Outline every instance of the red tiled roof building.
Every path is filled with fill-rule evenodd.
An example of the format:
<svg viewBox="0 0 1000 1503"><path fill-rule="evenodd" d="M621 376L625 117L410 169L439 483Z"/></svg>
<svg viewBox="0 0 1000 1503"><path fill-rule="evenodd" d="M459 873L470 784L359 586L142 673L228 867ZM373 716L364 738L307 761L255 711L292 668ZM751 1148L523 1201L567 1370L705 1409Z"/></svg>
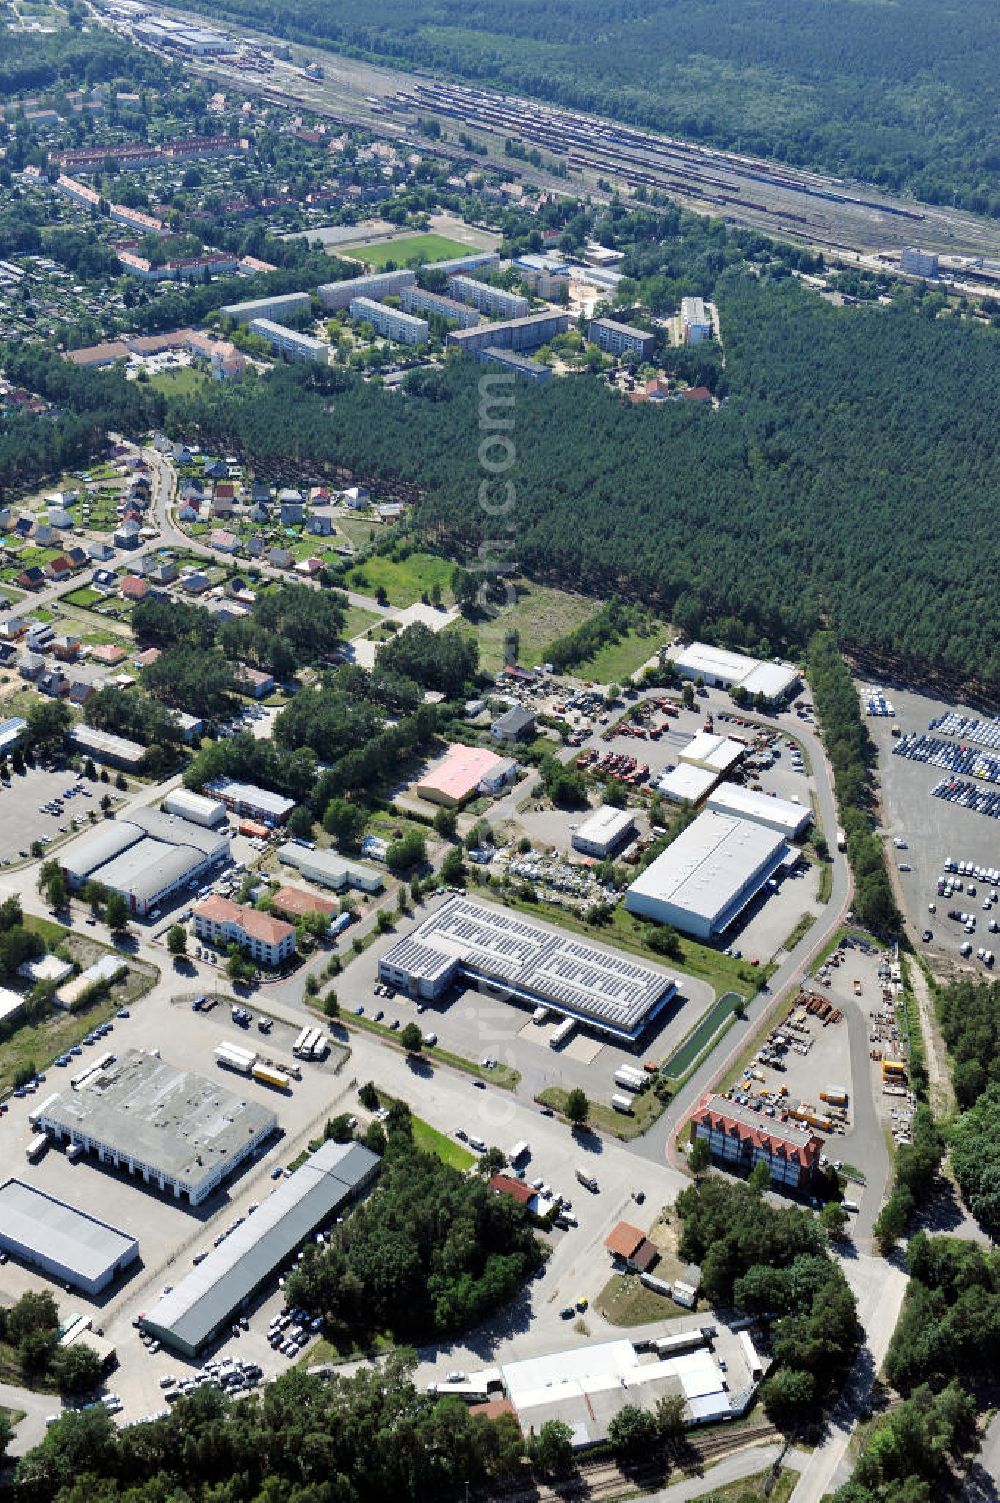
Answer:
<svg viewBox="0 0 1000 1503"><path fill-rule="evenodd" d="M737 1104L708 1092L700 1099L689 1121L691 1142L701 1139L709 1144L714 1162L742 1173L749 1173L759 1161L768 1163L773 1184L795 1190L806 1190L817 1173L824 1140L814 1134L801 1133L796 1129L753 1112Z"/></svg>

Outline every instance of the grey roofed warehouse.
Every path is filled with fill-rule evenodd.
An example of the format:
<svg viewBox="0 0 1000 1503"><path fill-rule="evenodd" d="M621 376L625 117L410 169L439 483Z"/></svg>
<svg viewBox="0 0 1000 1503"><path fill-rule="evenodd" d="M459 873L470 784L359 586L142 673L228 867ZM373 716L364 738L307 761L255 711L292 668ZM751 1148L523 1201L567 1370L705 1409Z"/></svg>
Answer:
<svg viewBox="0 0 1000 1503"><path fill-rule="evenodd" d="M211 829L157 809L142 808L132 810L127 820L112 821L72 843L59 860L70 886L80 887L92 876L109 889L126 896L134 912L144 915L160 901L201 875L204 871L229 859L231 846L226 832Z"/></svg>
<svg viewBox="0 0 1000 1503"><path fill-rule="evenodd" d="M37 1125L59 1140L67 1138L96 1153L102 1162L109 1162L196 1206L277 1130L276 1113L219 1085L216 1081L178 1069L153 1056L132 1049L75 1090L60 1091L37 1111Z"/></svg>
<svg viewBox="0 0 1000 1503"><path fill-rule="evenodd" d="M143 1328L183 1354L192 1357L217 1333L290 1258L293 1253L351 1200L370 1185L378 1172L379 1158L361 1144L326 1142L313 1154L259 1206L258 1210L220 1244L142 1319Z"/></svg>
<svg viewBox="0 0 1000 1503"><path fill-rule="evenodd" d="M542 1004L620 1039L632 1042L677 992L674 977L609 948L582 941L541 926L501 908L453 897L392 947L380 961L380 978L417 996L432 998L442 995L454 980L491 984L504 990L511 999L534 1007Z"/></svg>
<svg viewBox="0 0 1000 1503"><path fill-rule="evenodd" d="M111 1282L115 1276L138 1258L139 1250L136 1239L14 1177L0 1186L0 1247L46 1274L91 1295L97 1294Z"/></svg>

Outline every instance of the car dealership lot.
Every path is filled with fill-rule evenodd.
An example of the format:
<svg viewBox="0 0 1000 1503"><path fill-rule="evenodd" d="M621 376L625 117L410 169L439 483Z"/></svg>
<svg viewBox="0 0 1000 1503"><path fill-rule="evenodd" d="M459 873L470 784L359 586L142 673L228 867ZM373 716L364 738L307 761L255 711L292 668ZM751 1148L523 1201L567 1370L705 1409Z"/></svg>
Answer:
<svg viewBox="0 0 1000 1503"><path fill-rule="evenodd" d="M865 723L877 746L886 830L894 842L903 841L905 845L890 844L888 858L896 864L908 914L917 931L933 934L928 947L950 963L960 963L959 945L967 939L972 941L972 964L979 973L988 974L975 959L976 948L989 946L1000 954L1000 937L988 933L988 922L993 915L1000 919L1000 906L986 913L981 907L991 890L972 880L977 889L974 897L958 891L950 899L938 895L937 888L947 857L984 866L1000 867L1000 823L949 801L930 796L943 774L938 767L893 755L893 726L905 732L926 732L930 720L952 708L973 716L975 712L906 690L889 689L885 691L896 712L895 717L868 717ZM947 910L954 908L976 914L976 932L967 936L962 926L947 919ZM938 911L930 915L928 905L933 903Z"/></svg>

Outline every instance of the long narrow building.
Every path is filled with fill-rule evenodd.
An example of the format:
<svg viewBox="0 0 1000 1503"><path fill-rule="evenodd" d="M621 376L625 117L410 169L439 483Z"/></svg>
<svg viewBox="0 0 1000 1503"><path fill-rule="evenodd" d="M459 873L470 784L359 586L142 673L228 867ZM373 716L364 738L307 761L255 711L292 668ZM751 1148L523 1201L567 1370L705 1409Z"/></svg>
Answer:
<svg viewBox="0 0 1000 1503"><path fill-rule="evenodd" d="M252 1214L140 1320L143 1329L186 1357L193 1357L252 1300L261 1288L289 1264L302 1244L330 1222L375 1181L381 1160L372 1152L358 1143L339 1144L328 1140L270 1194Z"/></svg>

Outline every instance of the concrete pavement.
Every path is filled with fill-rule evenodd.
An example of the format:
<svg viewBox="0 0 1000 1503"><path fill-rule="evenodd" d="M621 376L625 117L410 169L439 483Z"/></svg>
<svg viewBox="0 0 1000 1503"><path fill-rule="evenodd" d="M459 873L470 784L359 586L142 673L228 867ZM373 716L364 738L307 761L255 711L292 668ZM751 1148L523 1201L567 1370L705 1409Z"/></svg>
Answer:
<svg viewBox="0 0 1000 1503"><path fill-rule="evenodd" d="M25 1417L17 1426L14 1438L7 1452L12 1457L19 1457L38 1444L45 1434L45 1420L50 1414L59 1412L61 1407L59 1397L37 1393L28 1389L0 1383L0 1406L13 1411L22 1411Z"/></svg>
<svg viewBox="0 0 1000 1503"><path fill-rule="evenodd" d="M865 1338L854 1361L842 1394L830 1415L825 1439L809 1457L791 1496L790 1503L818 1503L848 1479L847 1451L853 1431L867 1407L875 1378L883 1362L898 1318L908 1279L906 1273L895 1264L861 1255L853 1260L842 1261L842 1267L858 1299L858 1315L865 1332Z"/></svg>
<svg viewBox="0 0 1000 1503"><path fill-rule="evenodd" d="M963 1503L997 1503L1000 1498L1000 1410L993 1417L985 1433L980 1451L970 1467L966 1477L961 1497Z"/></svg>

